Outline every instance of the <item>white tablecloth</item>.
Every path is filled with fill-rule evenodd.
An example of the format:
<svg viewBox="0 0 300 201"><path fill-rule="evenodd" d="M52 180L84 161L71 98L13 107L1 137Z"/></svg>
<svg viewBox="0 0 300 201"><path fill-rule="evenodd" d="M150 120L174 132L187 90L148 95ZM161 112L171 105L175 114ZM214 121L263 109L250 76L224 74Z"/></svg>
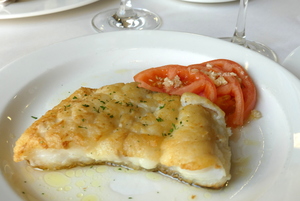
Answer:
<svg viewBox="0 0 300 201"><path fill-rule="evenodd" d="M91 24L91 20L98 12L118 6L120 0L99 0L99 1L86 6L62 12L40 16L15 19L0 20L0 72L7 65L17 59L43 47L59 42L74 38L98 33L93 28ZM238 1L224 3L206 4L185 2L178 0L133 0L133 6L146 8L160 15L163 21L163 25L159 29L164 30L187 32L205 35L218 38L232 35L235 27L239 4ZM300 0L249 0L248 14L246 30L247 39L261 42L267 45L277 53L280 64L291 51L300 45ZM295 185L293 187L289 186L290 192L294 191L299 185ZM294 182L298 184L298 180ZM0 84L3 84L0 79Z"/></svg>
<svg viewBox="0 0 300 201"><path fill-rule="evenodd" d="M51 44L73 38L97 33L93 28L91 24L92 17L101 11L108 9L117 7L120 0L100 0L94 3L78 8L62 12L39 16L14 19L4 19L0 20L0 69L11 62L31 52ZM162 30L167 30L189 32L218 38L232 35L235 27L239 4L238 1L208 4L202 3L191 3L178 0L132 0L134 7L141 7L146 8L160 15L163 21L163 25L159 28ZM280 64L288 54L300 44L300 0L249 0L246 30L247 39L261 42L267 45L277 53Z"/></svg>

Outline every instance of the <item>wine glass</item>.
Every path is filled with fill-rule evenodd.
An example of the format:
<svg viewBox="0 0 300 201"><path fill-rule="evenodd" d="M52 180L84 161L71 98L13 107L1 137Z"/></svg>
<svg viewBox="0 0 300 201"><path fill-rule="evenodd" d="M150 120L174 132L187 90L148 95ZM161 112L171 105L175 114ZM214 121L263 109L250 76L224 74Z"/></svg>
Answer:
<svg viewBox="0 0 300 201"><path fill-rule="evenodd" d="M246 40L245 29L246 19L246 15L248 3L248 0L240 0L240 3L238 16L236 25L233 37L220 38L226 40L245 47L257 52L275 61L277 61L277 57L274 51L270 49L270 48L259 42L252 41Z"/></svg>
<svg viewBox="0 0 300 201"><path fill-rule="evenodd" d="M98 14L92 19L92 24L95 29L100 32L106 31L127 30L136 30L153 29L157 29L161 24L161 20L159 16L152 12L146 9L140 8L133 8L130 0L121 0L119 8L105 11Z"/></svg>
<svg viewBox="0 0 300 201"><path fill-rule="evenodd" d="M0 0L0 5L6 6L10 4L15 2L17 0Z"/></svg>

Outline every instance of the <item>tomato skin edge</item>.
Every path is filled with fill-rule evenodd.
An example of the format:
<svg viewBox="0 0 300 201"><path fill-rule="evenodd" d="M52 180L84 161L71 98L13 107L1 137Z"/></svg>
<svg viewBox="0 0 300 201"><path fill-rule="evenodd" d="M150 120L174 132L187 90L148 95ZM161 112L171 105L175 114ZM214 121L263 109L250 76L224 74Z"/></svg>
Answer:
<svg viewBox="0 0 300 201"><path fill-rule="evenodd" d="M229 127L238 127L243 125L248 119L252 110L253 110L256 104L257 94L255 85L245 69L239 64L233 61L225 59L217 59L198 64L188 65L190 66L174 65L167 65L155 68L152 68L142 71L134 76L134 81L139 82L139 86L153 91L177 95L181 95L185 92L191 92L207 98L215 104L219 98L226 95L230 96L229 101L221 102L219 103L223 104L223 108L230 108L226 114L226 122ZM236 75L224 77L228 83L217 87L214 82L207 74L210 70L219 73L232 73ZM171 83L176 76L179 76L183 84L177 88L173 86L169 87L170 88L164 86L163 79L168 78ZM160 78L152 81L152 80L155 76ZM194 68L199 70L199 72L195 72Z"/></svg>
<svg viewBox="0 0 300 201"><path fill-rule="evenodd" d="M248 118L251 112L254 108L256 104L257 98L257 93L255 85L252 79L249 75L247 71L239 64L238 63L231 60L225 59L215 59L217 60L213 60L201 63L201 65L209 65L221 68L223 71L236 73L240 78L241 78L243 87L242 88L245 101L245 111L244 120L245 122Z"/></svg>
<svg viewBox="0 0 300 201"><path fill-rule="evenodd" d="M147 69L138 73L134 76L134 80L139 83L138 87L142 87L153 91L167 93L172 94L181 95L185 92L191 92L203 96L207 98L213 102L215 102L217 98L217 92L214 87L214 83L204 73L200 72L191 72L190 69L185 66L177 65L167 65L159 67ZM173 87L168 88L162 84L167 77L171 82L178 75L183 83L179 88ZM195 84L198 83L199 85Z"/></svg>

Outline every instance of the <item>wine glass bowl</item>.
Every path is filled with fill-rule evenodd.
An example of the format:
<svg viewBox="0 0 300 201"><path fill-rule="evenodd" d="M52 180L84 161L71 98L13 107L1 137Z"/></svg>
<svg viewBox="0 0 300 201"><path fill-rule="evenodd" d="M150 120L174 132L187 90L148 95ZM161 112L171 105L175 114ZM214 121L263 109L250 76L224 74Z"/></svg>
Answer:
<svg viewBox="0 0 300 201"><path fill-rule="evenodd" d="M248 0L240 0L240 3L238 16L236 25L234 33L232 37L227 37L221 38L221 39L243 46L261 54L277 62L277 56L274 51L265 45L259 42L254 41L250 41L246 39L245 29L246 21L246 15L248 3Z"/></svg>
<svg viewBox="0 0 300 201"><path fill-rule="evenodd" d="M129 30L135 30L154 29L158 29L161 24L161 20L159 16L152 12L146 9L140 8L132 8L131 1L129 0L121 0L120 7L117 9L113 9L98 13L92 20L92 24L95 29L100 32L106 31Z"/></svg>
<svg viewBox="0 0 300 201"><path fill-rule="evenodd" d="M0 5L6 6L12 3L16 2L16 0L0 0Z"/></svg>
<svg viewBox="0 0 300 201"><path fill-rule="evenodd" d="M220 39L222 39L245 47L259 53L277 62L278 59L276 53L271 49L267 46L259 42L254 41L250 41L245 39L242 41L238 39L237 40L234 36L232 37L225 37Z"/></svg>

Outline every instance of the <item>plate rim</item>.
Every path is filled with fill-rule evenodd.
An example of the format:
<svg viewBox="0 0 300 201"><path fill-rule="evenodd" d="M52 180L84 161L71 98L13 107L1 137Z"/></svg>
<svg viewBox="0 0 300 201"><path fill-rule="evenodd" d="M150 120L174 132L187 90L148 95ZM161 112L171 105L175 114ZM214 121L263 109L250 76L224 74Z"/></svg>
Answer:
<svg viewBox="0 0 300 201"><path fill-rule="evenodd" d="M194 3L208 3L206 4L213 3L224 3L236 1L238 0L180 0L182 1Z"/></svg>
<svg viewBox="0 0 300 201"><path fill-rule="evenodd" d="M98 1L100 0L85 0L82 2L77 2L77 3L64 6L46 10L42 10L30 12L26 12L13 14L1 14L1 11L0 14L0 20L11 19L25 18L30 17L34 17L38 16L51 14L65 11L70 10L84 6ZM15 2L15 3L8 5L5 10L8 10L9 13L9 7L11 7L18 3L19 2Z"/></svg>
<svg viewBox="0 0 300 201"><path fill-rule="evenodd" d="M35 51L26 55L7 65L2 69L0 69L0 77L4 74L2 73L10 70L9 68L12 64L13 66L15 62L22 62L22 58L23 59L33 54L45 51L45 49L49 48L53 48L66 43L67 42L72 43L72 41L81 40L83 39L81 38L92 37L97 37L98 35L99 34L95 34L87 36L81 37L80 37L57 43L47 46L46 47ZM193 35L198 37L209 38L211 38L207 36L203 36L195 34L185 33L181 32L165 31L159 31L155 30L157 31L142 31L145 33L157 34L158 35L161 33L165 34L170 33L178 34L183 35ZM296 86L299 91L300 87L300 81L295 77L291 74L287 73L288 71L284 72L290 77L294 77L291 82L295 82L295 88ZM276 63L277 68L282 70L281 66L277 64ZM140 32L132 31L132 33L137 32L134 34L138 33L142 33ZM252 54L249 49L249 54ZM226 44L230 46L232 44ZM131 32L127 32L128 34ZM0 107L0 111L1 113L1 109ZM248 50L246 51L245 49L246 53ZM215 40L217 39L212 39ZM297 83L296 81L297 79ZM1 90L1 86L0 88ZM0 101L1 103L1 99Z"/></svg>

